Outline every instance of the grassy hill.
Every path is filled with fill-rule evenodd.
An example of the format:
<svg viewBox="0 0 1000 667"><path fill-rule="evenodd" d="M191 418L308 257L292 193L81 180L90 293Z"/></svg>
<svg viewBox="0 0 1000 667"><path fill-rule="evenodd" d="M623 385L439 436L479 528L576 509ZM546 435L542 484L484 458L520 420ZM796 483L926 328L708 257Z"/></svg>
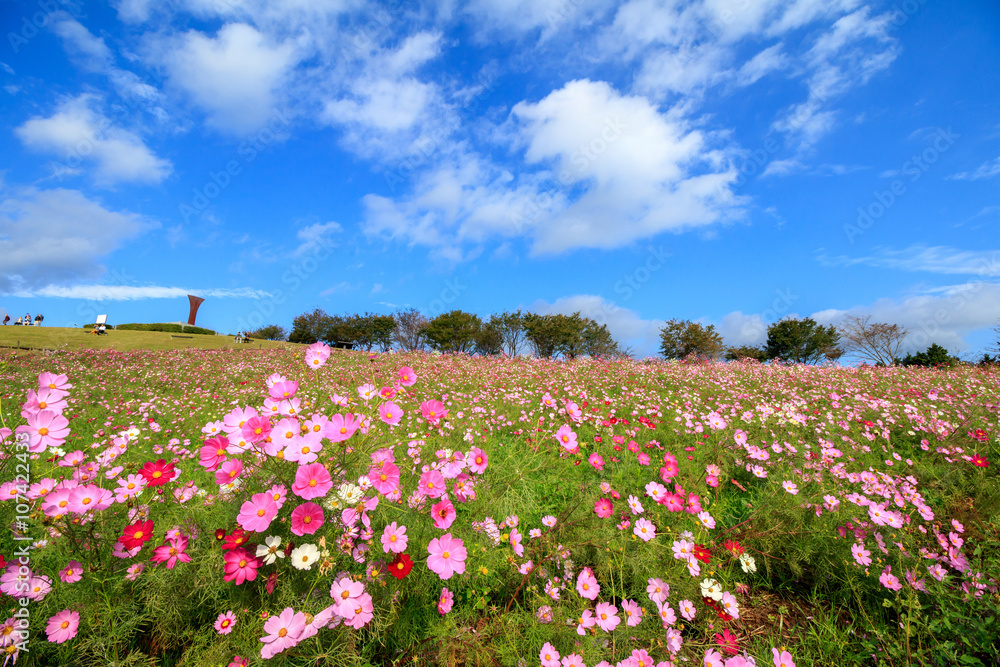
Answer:
<svg viewBox="0 0 1000 667"><path fill-rule="evenodd" d="M267 341L256 341L246 344L235 344L233 336L184 334L172 334L164 332L129 331L108 330L107 335L101 336L91 335L85 329L74 328L9 326L0 326L0 348L9 347L40 349L74 349L85 348L127 350L139 349L162 350L191 349L252 349L300 346L291 343Z"/></svg>

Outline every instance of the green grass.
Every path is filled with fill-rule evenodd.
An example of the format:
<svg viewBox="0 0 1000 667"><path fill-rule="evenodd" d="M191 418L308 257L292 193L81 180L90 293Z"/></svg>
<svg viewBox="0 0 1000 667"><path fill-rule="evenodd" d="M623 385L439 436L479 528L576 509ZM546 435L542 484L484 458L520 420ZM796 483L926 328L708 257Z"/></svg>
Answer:
<svg viewBox="0 0 1000 667"><path fill-rule="evenodd" d="M155 350L200 349L225 349L298 348L298 345L282 342L256 340L247 344L236 344L233 336L184 334L172 334L164 332L126 331L109 330L105 336L92 335L87 330L75 328L8 326L0 327L0 346L39 349L112 349L122 351L142 349ZM191 336L183 338L175 338L180 335Z"/></svg>

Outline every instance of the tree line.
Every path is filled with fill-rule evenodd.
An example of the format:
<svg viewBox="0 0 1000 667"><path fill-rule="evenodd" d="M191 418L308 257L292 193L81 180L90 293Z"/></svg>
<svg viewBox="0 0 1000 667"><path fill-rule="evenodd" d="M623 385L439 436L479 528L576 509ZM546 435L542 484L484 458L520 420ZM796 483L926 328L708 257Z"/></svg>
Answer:
<svg viewBox="0 0 1000 667"><path fill-rule="evenodd" d="M291 331L287 333L288 342L310 344L318 341L333 345L349 343L355 348L385 352L395 347L404 351L429 350L487 355L505 354L512 357L527 351L541 357L560 356L571 359L583 355L606 358L627 355L631 352L616 342L607 327L579 313L545 315L519 311L508 311L485 318L460 310L452 310L429 319L414 308L402 309L389 316L371 313L335 315L318 308L294 318ZM248 335L253 338L284 340L287 332L280 326L270 325Z"/></svg>
<svg viewBox="0 0 1000 667"><path fill-rule="evenodd" d="M375 313L332 315L318 308L295 317L290 332L274 324L249 333L249 337L309 344L319 341L333 345L347 343L359 349L386 351L395 348L406 351L426 350L512 356L528 351L540 357L613 357L629 355L631 351L614 340L606 325L576 313L570 315L507 311L484 318L458 309L428 319L415 308L402 309L389 316ZM961 360L934 342L925 351L899 356L909 330L901 325L874 321L870 316L849 316L837 325L821 325L812 318L784 318L768 326L766 341L760 345L727 346L714 325L679 319L668 320L660 330L660 354L666 359L783 361L810 364L836 360L847 355L877 366L931 366L954 365ZM998 356L983 355L980 364L1000 364L1000 323L994 329Z"/></svg>

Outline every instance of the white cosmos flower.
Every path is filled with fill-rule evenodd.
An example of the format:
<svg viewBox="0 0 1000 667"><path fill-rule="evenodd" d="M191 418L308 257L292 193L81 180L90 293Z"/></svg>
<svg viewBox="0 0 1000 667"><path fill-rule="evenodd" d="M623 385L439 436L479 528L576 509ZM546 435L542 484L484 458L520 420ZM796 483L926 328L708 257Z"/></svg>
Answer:
<svg viewBox="0 0 1000 667"><path fill-rule="evenodd" d="M320 558L320 550L314 544L304 544L293 549L290 558L292 564L296 569L305 570L310 570L312 565Z"/></svg>
<svg viewBox="0 0 1000 667"><path fill-rule="evenodd" d="M265 539L265 544L257 546L256 557L262 557L264 564L269 565L274 563L276 559L285 557L284 551L280 547L282 539L278 536L270 536Z"/></svg>

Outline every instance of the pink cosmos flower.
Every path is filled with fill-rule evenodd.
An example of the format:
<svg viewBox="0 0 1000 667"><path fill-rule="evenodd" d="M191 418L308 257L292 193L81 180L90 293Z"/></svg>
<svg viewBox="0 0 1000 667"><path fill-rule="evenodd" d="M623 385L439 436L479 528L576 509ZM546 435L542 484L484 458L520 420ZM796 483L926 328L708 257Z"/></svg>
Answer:
<svg viewBox="0 0 1000 667"><path fill-rule="evenodd" d="M690 493L686 504L685 511L690 514L697 514L703 511L702 507L700 504L700 500L699 496L693 493Z"/></svg>
<svg viewBox="0 0 1000 667"><path fill-rule="evenodd" d="M314 534L324 523L324 515L320 506L312 502L306 502L292 510L291 519L292 524L291 529L292 533L301 536Z"/></svg>
<svg viewBox="0 0 1000 667"><path fill-rule="evenodd" d="M703 667L724 667L724 662L721 654L716 649L709 649L706 653L703 659Z"/></svg>
<svg viewBox="0 0 1000 667"><path fill-rule="evenodd" d="M307 366L311 369L317 369L325 365L331 353L330 347L322 342L315 342L307 348L303 358Z"/></svg>
<svg viewBox="0 0 1000 667"><path fill-rule="evenodd" d="M227 450L230 444L228 439L224 436L218 436L218 437L206 439L203 444L199 452L199 464L211 471L216 470L227 458Z"/></svg>
<svg viewBox="0 0 1000 667"><path fill-rule="evenodd" d="M365 592L359 598L353 611L353 615L349 618L345 617L344 625L357 629L361 628L373 619L373 601L369 593Z"/></svg>
<svg viewBox="0 0 1000 667"><path fill-rule="evenodd" d="M357 430L361 425L361 420L356 418L351 412L344 415L338 413L333 415L330 419L325 428L325 435L327 439L334 443L344 441L350 438Z"/></svg>
<svg viewBox="0 0 1000 667"><path fill-rule="evenodd" d="M865 567L870 566L872 562L869 551L865 549L863 544L855 543L851 548L853 556L858 565Z"/></svg>
<svg viewBox="0 0 1000 667"><path fill-rule="evenodd" d="M135 474L130 474L124 479L118 479L119 486L115 489L115 498L117 502L121 503L125 502L128 498L134 497L138 495L146 485L145 479L139 475Z"/></svg>
<svg viewBox="0 0 1000 667"><path fill-rule="evenodd" d="M679 512L684 509L684 505L682 497L676 494L667 493L664 497L664 502L662 503L670 512Z"/></svg>
<svg viewBox="0 0 1000 667"><path fill-rule="evenodd" d="M561 667L585 667L582 657L578 654L570 654L563 657L560 663Z"/></svg>
<svg viewBox="0 0 1000 667"><path fill-rule="evenodd" d="M82 579L83 571L82 564L72 559L65 567L60 570L59 575L62 582L67 583L74 583Z"/></svg>
<svg viewBox="0 0 1000 667"><path fill-rule="evenodd" d="M441 537L431 540L428 546L428 567L442 579L446 580L456 573L461 574L465 572L465 563L467 552L463 541L457 538L453 538L449 532Z"/></svg>
<svg viewBox="0 0 1000 667"><path fill-rule="evenodd" d="M568 425L562 425L557 431L555 435L556 439L565 450L572 452L578 448L577 436Z"/></svg>
<svg viewBox="0 0 1000 667"><path fill-rule="evenodd" d="M217 484L222 485L230 483L239 478L243 471L243 463L238 459L226 460L216 471L215 477Z"/></svg>
<svg viewBox="0 0 1000 667"><path fill-rule="evenodd" d="M550 643L546 642L543 646L540 652L539 657L541 663L541 667L560 667L560 654Z"/></svg>
<svg viewBox="0 0 1000 667"><path fill-rule="evenodd" d="M283 610L280 614L269 618L264 625L265 636L259 640L265 644L261 651L262 658L267 659L283 651L296 645L299 637L305 627L306 622L305 615L301 613L297 614L289 607Z"/></svg>
<svg viewBox="0 0 1000 667"><path fill-rule="evenodd" d="M279 400L292 399L295 395L298 388L298 381L280 380L269 387L269 396L274 399Z"/></svg>
<svg viewBox="0 0 1000 667"><path fill-rule="evenodd" d="M412 368L405 366L401 366L398 371L398 381L401 386L412 386L417 382L417 377Z"/></svg>
<svg viewBox="0 0 1000 667"><path fill-rule="evenodd" d="M524 548L522 544L522 536L516 528L512 528L509 537L509 541L515 553L518 557L523 557L524 553Z"/></svg>
<svg viewBox="0 0 1000 667"><path fill-rule="evenodd" d="M656 537L656 527L652 522L645 518L641 518L637 519L632 532L644 542L648 542Z"/></svg>
<svg viewBox="0 0 1000 667"><path fill-rule="evenodd" d="M310 431L295 440L287 445L284 451L284 459L291 462L295 462L301 465L312 463L318 459L318 455L322 448L322 434Z"/></svg>
<svg viewBox="0 0 1000 667"><path fill-rule="evenodd" d="M891 566L886 566L879 578L880 583L889 590L898 591L902 588L902 584L900 583L899 578L891 574Z"/></svg>
<svg viewBox="0 0 1000 667"><path fill-rule="evenodd" d="M440 420L447 417L448 411L442 402L437 400L431 400L420 403L420 409L422 418L432 425L440 422Z"/></svg>
<svg viewBox="0 0 1000 667"><path fill-rule="evenodd" d="M246 581L252 581L256 579L257 575L257 570L261 565L261 561L257 557L253 556L244 548L238 547L227 552L224 557L224 581L235 581L236 585L240 585Z"/></svg>
<svg viewBox="0 0 1000 667"><path fill-rule="evenodd" d="M677 618L675 613L670 605L658 603L656 605L658 614L661 620L663 627L666 628L671 626L676 622Z"/></svg>
<svg viewBox="0 0 1000 667"><path fill-rule="evenodd" d="M55 394L59 394L64 397L70 392L68 390L74 387L68 383L68 377L63 374L55 374L48 372L43 372L38 377L38 385L39 389L47 389Z"/></svg>
<svg viewBox="0 0 1000 667"><path fill-rule="evenodd" d="M61 611L49 618L46 629L47 637L49 642L58 643L63 643L73 638L77 635L80 617L76 611L66 609Z"/></svg>
<svg viewBox="0 0 1000 667"><path fill-rule="evenodd" d="M739 619L739 607L736 598L730 592L725 591L719 604L720 604L724 612L733 617L733 619Z"/></svg>
<svg viewBox="0 0 1000 667"><path fill-rule="evenodd" d="M601 518L607 518L613 515L613 503L608 498L602 498L595 501L594 512Z"/></svg>
<svg viewBox="0 0 1000 667"><path fill-rule="evenodd" d="M487 468L488 464L488 455L481 449L475 446L469 453L467 459L469 462L469 468L470 472L479 475L483 474Z"/></svg>
<svg viewBox="0 0 1000 667"><path fill-rule="evenodd" d="M100 488L94 485L76 486L71 490L68 500L69 502L67 507L68 511L76 513L83 513L90 510L100 511L109 507L114 503L114 496L110 490Z"/></svg>
<svg viewBox="0 0 1000 667"><path fill-rule="evenodd" d="M446 480L437 469L431 469L422 474L418 486L419 492L425 496L431 498L438 498L446 492L447 488Z"/></svg>
<svg viewBox="0 0 1000 667"><path fill-rule="evenodd" d="M241 428L241 434L244 439L252 443L256 443L268 438L272 430L272 426L269 419L265 416L258 415L246 420Z"/></svg>
<svg viewBox="0 0 1000 667"><path fill-rule="evenodd" d="M268 493L257 493L252 496L250 500L243 503L237 518L238 524L245 530L253 532L262 532L267 530L278 511L277 505Z"/></svg>
<svg viewBox="0 0 1000 667"><path fill-rule="evenodd" d="M365 593L364 584L353 580L349 577L345 576L335 581L331 588L330 595L336 605L337 613L348 619L353 618L355 611L362 596Z"/></svg>
<svg viewBox="0 0 1000 667"><path fill-rule="evenodd" d="M693 603L689 600L681 600L679 604L681 615L686 621L692 621L696 614L696 609Z"/></svg>
<svg viewBox="0 0 1000 667"><path fill-rule="evenodd" d="M187 563L191 561L191 557L185 553L189 540L185 537L177 537L179 538L168 539L166 543L155 548L154 553L150 560L155 563L166 563L167 569L172 569L178 561Z"/></svg>
<svg viewBox="0 0 1000 667"><path fill-rule="evenodd" d="M26 417L27 427L19 427L19 430L26 430L29 437L29 452L37 453L45 451L49 447L59 447L63 445L70 432L68 419L56 412L49 410L41 410Z"/></svg>
<svg viewBox="0 0 1000 667"><path fill-rule="evenodd" d="M384 461L374 466L369 469L368 477L376 491L382 495L388 495L397 489L399 485L400 475L400 469L393 463L388 461Z"/></svg>
<svg viewBox="0 0 1000 667"><path fill-rule="evenodd" d="M593 452L589 455L588 460L589 464L594 468L599 471L603 471L604 461L603 457L596 452Z"/></svg>
<svg viewBox="0 0 1000 667"><path fill-rule="evenodd" d="M591 600L596 600L601 588L589 567L585 567L578 575L576 589L581 597Z"/></svg>
<svg viewBox="0 0 1000 667"><path fill-rule="evenodd" d="M622 603L623 612L626 618L626 624L630 627L635 627L641 623L643 613L641 608L635 600L626 599Z"/></svg>
<svg viewBox="0 0 1000 667"><path fill-rule="evenodd" d="M403 413L402 408L390 401L379 406L379 413L382 421L387 424L394 425L398 424Z"/></svg>
<svg viewBox="0 0 1000 667"><path fill-rule="evenodd" d="M598 627L604 631L610 633L618 626L621 620L617 613L617 607L607 602L602 602L597 604L595 611L596 622Z"/></svg>
<svg viewBox="0 0 1000 667"><path fill-rule="evenodd" d="M439 503L433 505L431 511L435 527L439 529L447 529L454 523L456 516L456 511L454 506L447 498L443 498Z"/></svg>
<svg viewBox="0 0 1000 667"><path fill-rule="evenodd" d="M405 526L397 526L397 522L393 522L385 527L381 540L384 552L402 553L407 549L408 539Z"/></svg>
<svg viewBox="0 0 1000 667"><path fill-rule="evenodd" d="M450 612L453 606L454 596L452 592L447 587L443 587L439 599L437 607L439 614L444 615Z"/></svg>
<svg viewBox="0 0 1000 667"><path fill-rule="evenodd" d="M790 652L785 651L778 652L780 651L776 648L772 648L773 656L773 663L774 667L796 667Z"/></svg>
<svg viewBox="0 0 1000 667"><path fill-rule="evenodd" d="M596 624L596 620L591 609L585 609L578 618L578 623L576 629L577 634L581 635L585 635L587 630Z"/></svg>
<svg viewBox="0 0 1000 667"><path fill-rule="evenodd" d="M785 480L782 484L784 490L790 494L795 495L798 493L797 485L793 482Z"/></svg>
<svg viewBox="0 0 1000 667"><path fill-rule="evenodd" d="M296 478L292 488L293 493L306 500L310 500L325 496L333 486L329 472L321 463L312 463L298 467Z"/></svg>
<svg viewBox="0 0 1000 667"><path fill-rule="evenodd" d="M226 611L218 616L214 626L219 635L224 635L231 633L237 620L235 614L231 611Z"/></svg>
<svg viewBox="0 0 1000 667"><path fill-rule="evenodd" d="M660 579L658 578L651 578L647 580L648 585L646 590L651 601L657 604L663 603L669 595L669 586Z"/></svg>

